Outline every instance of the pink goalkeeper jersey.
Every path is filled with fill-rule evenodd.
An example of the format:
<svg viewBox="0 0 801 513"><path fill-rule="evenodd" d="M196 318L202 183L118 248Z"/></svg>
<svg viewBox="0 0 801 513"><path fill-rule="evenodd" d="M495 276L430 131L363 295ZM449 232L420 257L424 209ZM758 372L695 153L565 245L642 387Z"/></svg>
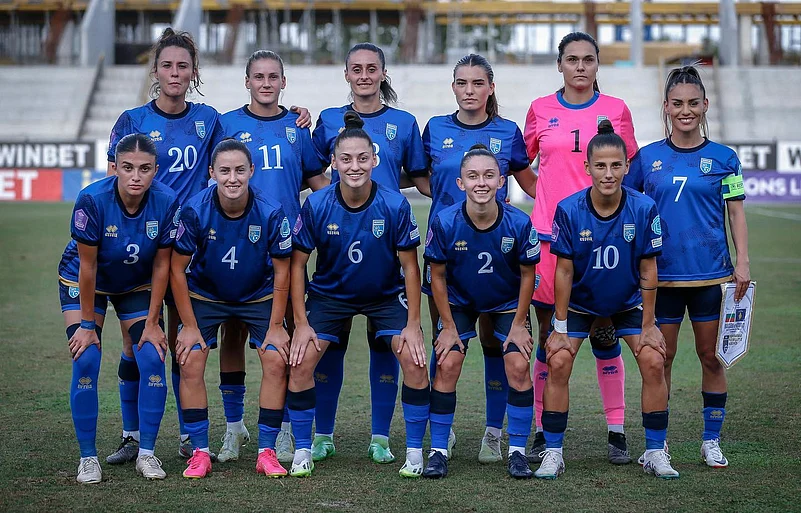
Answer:
<svg viewBox="0 0 801 513"><path fill-rule="evenodd" d="M567 103L558 92L533 101L527 115L524 135L529 159L533 160L540 154L539 170L534 208L531 217L533 225L542 240L550 241L553 219L558 202L591 185L592 180L586 173L584 165L587 146L591 138L597 134L597 124L604 119L610 119L615 130L625 141L629 160L635 155L638 149L635 137L631 113L623 101L617 98L598 93L586 103L577 105Z"/></svg>

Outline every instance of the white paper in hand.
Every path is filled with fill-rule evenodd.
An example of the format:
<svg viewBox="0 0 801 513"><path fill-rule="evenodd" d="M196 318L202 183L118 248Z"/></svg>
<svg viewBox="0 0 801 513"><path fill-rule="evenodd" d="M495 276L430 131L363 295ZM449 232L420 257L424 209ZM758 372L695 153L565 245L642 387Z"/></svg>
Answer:
<svg viewBox="0 0 801 513"><path fill-rule="evenodd" d="M723 295L716 352L717 358L726 369L730 368L745 355L748 350L754 302L756 282L752 281L741 301L735 302L734 297L736 286L733 282L721 284Z"/></svg>

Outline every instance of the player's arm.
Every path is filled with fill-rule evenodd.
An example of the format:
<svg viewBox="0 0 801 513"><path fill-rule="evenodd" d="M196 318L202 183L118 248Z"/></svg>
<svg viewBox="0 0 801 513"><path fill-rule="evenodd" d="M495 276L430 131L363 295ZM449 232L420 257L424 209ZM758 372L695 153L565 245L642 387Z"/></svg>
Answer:
<svg viewBox="0 0 801 513"><path fill-rule="evenodd" d="M526 326L530 308L531 300L534 291L535 275L535 265L520 265L521 277L517 309L513 321L511 329L503 348L504 352L510 343L514 343L518 347L525 358L529 361L533 348L533 342L530 331Z"/></svg>
<svg viewBox="0 0 801 513"><path fill-rule="evenodd" d="M316 191L323 188L331 184L330 178L325 175L323 171L321 173L315 176L306 179L305 183L309 189L310 187L312 191Z"/></svg>
<svg viewBox="0 0 801 513"><path fill-rule="evenodd" d="M570 299L573 281L574 271L573 260L558 255L554 281L555 312L554 317L554 329L546 343L546 361L549 361L552 356L561 350L567 350L575 357L575 349L570 342L567 333L567 323L568 307Z"/></svg>
<svg viewBox="0 0 801 513"><path fill-rule="evenodd" d="M425 176L415 176L411 178L412 185L417 188L420 193L425 196L431 198L432 196L430 184L430 175L426 174Z"/></svg>
<svg viewBox="0 0 801 513"><path fill-rule="evenodd" d="M163 300L169 283L172 247L159 248L154 259L151 283L151 290L150 303L144 329L138 345L140 350L145 342L150 342L154 345L163 363L168 346L166 336L160 324Z"/></svg>
<svg viewBox="0 0 801 513"><path fill-rule="evenodd" d="M658 282L658 277L656 257L652 256L647 258L642 258L639 265L640 281L640 286L642 294L643 323L639 343L635 351L635 357L639 356L641 349L646 346L649 346L656 350L664 357L666 357L666 349L664 337L656 325L655 314L655 305Z"/></svg>
<svg viewBox="0 0 801 513"><path fill-rule="evenodd" d="M78 278L81 318L80 328L75 333L69 341L70 350L74 360L78 359L88 347L94 344L100 347L100 341L95 330L95 315L94 308L96 281L98 246L89 245L78 242L77 245L80 265Z"/></svg>
<svg viewBox="0 0 801 513"><path fill-rule="evenodd" d="M199 343L201 350L206 351L207 347L198 327L191 303L186 275L186 270L193 256L174 251L171 257L170 264L170 287L183 327L176 339L176 355L181 365L185 364L188 356L195 345Z"/></svg>
<svg viewBox="0 0 801 513"><path fill-rule="evenodd" d="M440 263L430 262L431 274L431 284L432 294L439 313L442 329L436 340L434 349L437 357L437 363L441 364L447 356L454 345L459 346L460 352L464 354L465 350L453 318L448 298L446 275L446 263Z"/></svg>
<svg viewBox="0 0 801 513"><path fill-rule="evenodd" d="M398 348L398 354L402 351L405 344L410 350L415 364L421 367L425 367L426 359L421 322L421 280L416 248L397 252L404 274L407 309L407 325L401 334L401 343Z"/></svg>
<svg viewBox="0 0 801 513"><path fill-rule="evenodd" d="M736 253L736 263L734 273L734 278L736 285L735 296L735 300L738 301L743 298L750 283L750 261L748 251L748 233L744 209L742 200L736 201L726 201L729 222Z"/></svg>
<svg viewBox="0 0 801 513"><path fill-rule="evenodd" d="M513 176L525 193L533 199L536 197L537 176L531 167L529 167L513 173Z"/></svg>

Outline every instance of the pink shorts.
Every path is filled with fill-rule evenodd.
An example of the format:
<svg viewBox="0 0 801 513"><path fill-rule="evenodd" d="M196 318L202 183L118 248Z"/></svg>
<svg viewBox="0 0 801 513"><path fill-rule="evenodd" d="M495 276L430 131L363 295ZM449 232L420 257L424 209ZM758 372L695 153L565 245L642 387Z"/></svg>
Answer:
<svg viewBox="0 0 801 513"><path fill-rule="evenodd" d="M554 292L555 287L554 283L557 260L557 256L550 253L550 243L545 241L541 241L540 261L536 266L535 290L533 294L532 303L536 307L553 309L555 301Z"/></svg>

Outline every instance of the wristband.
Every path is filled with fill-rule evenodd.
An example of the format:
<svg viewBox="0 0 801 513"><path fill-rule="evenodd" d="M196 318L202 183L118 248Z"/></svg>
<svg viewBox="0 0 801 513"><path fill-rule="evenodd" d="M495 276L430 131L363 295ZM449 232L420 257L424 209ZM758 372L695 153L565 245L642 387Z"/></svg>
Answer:
<svg viewBox="0 0 801 513"><path fill-rule="evenodd" d="M81 320L80 324L80 328L83 329L88 330L92 330L92 331L96 329L96 324L94 320Z"/></svg>
<svg viewBox="0 0 801 513"><path fill-rule="evenodd" d="M554 317L553 323L554 327L554 331L561 334L566 334L568 331L567 322L566 318L565 320L559 320Z"/></svg>

